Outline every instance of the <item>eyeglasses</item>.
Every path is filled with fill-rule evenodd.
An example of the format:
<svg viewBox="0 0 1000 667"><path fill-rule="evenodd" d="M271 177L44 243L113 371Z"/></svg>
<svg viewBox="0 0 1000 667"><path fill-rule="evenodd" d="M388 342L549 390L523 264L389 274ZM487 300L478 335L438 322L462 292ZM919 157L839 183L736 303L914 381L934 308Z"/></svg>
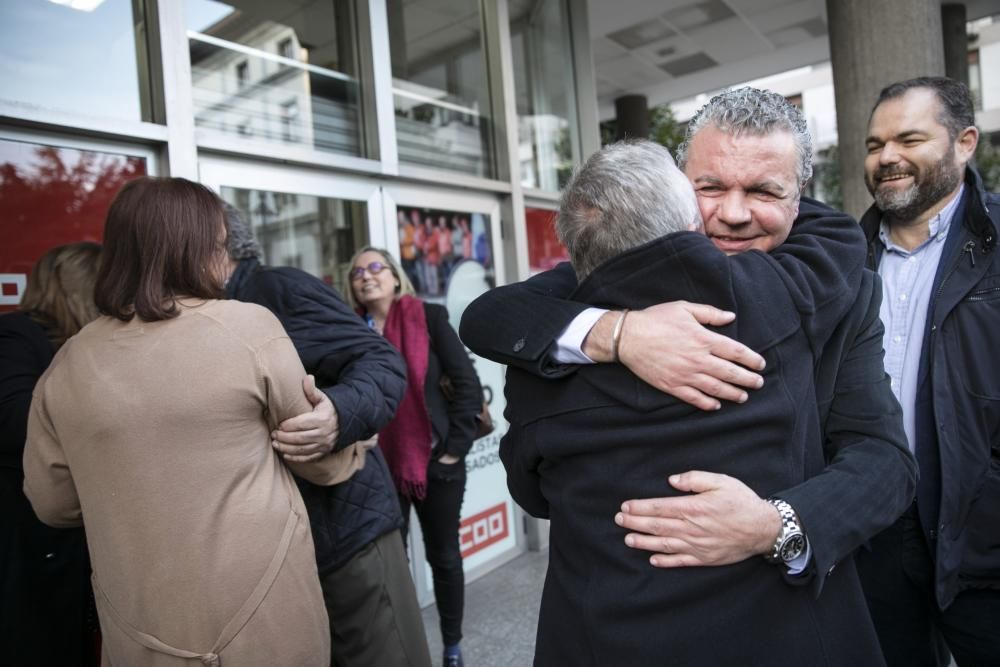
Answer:
<svg viewBox="0 0 1000 667"><path fill-rule="evenodd" d="M361 279L366 270L373 276L391 267L378 261L374 261L366 266L361 266L353 268L349 273L350 279L355 280Z"/></svg>

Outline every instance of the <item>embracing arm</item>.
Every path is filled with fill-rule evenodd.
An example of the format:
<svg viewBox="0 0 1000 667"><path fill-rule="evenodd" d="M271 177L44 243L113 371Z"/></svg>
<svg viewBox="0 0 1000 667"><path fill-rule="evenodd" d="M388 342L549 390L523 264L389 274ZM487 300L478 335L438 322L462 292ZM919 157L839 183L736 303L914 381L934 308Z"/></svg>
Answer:
<svg viewBox="0 0 1000 667"><path fill-rule="evenodd" d="M875 534L887 527L912 503L916 479L916 464L907 447L898 404L891 392L882 362L881 283L875 273L864 276L858 299L865 312L858 325L846 320L833 336L846 342L842 354L832 350L821 358L817 376L817 390L831 395L820 397L819 413L824 427L825 469L797 486L775 493L794 508L808 537L817 593L834 565ZM615 521L634 532L626 537L631 546L653 552L652 563L659 566L720 564L726 558L747 558L763 552L758 537L777 534L777 527L755 523L767 513L749 489L736 480L719 481L719 475L696 479L703 487L694 489L689 478L676 488L696 492L695 497L631 500ZM761 532L741 535L737 527L759 525Z"/></svg>
<svg viewBox="0 0 1000 667"><path fill-rule="evenodd" d="M539 274L525 281L495 288L481 295L469 305L463 314L459 330L462 341L477 355L496 362L518 368L540 377L562 377L575 371L575 366L559 364L552 358L557 337L588 305L567 300L577 285L576 276L570 264L563 262L553 269Z"/></svg>
<svg viewBox="0 0 1000 667"><path fill-rule="evenodd" d="M744 345L704 327L728 324L735 315L707 305L673 302L631 312L626 319L620 337L620 361L651 386L702 409L711 410L720 408L719 399L743 402L748 397L744 388L758 388L763 379L745 368L763 369L763 358ZM577 286L575 274L570 264L562 263L554 269L537 275L526 281L497 288L482 295L470 305L463 316L460 331L462 339L476 354L544 378L562 377L575 371L576 366L557 363L553 358L562 332L587 309L587 305L566 300ZM614 325L621 311L610 311L601 317L585 339L582 351L596 362L612 362L611 342Z"/></svg>
<svg viewBox="0 0 1000 667"><path fill-rule="evenodd" d="M256 358L265 387L267 421L272 429L283 420L309 412L312 407L303 386L303 379L306 375L298 355L290 340L282 332L268 340L257 349ZM284 462L295 474L312 483L323 486L334 485L347 479L364 464L365 453L370 446L362 442L358 442L331 453L306 456L296 456L283 452ZM280 326L275 319L272 326L280 333ZM311 384L311 380L306 379L306 390Z"/></svg>
<svg viewBox="0 0 1000 667"><path fill-rule="evenodd" d="M333 405L318 404L314 412L324 409L331 413L336 424L335 449L339 449L375 434L392 419L405 390L406 368L401 357L388 341L371 330L334 290L314 277L287 269L269 269L257 275L274 283L272 289L280 294L273 308L292 340L306 370L315 376L317 384ZM309 420L322 421L323 414L308 413L301 418L283 422L275 437L278 442L301 445L311 437L309 427L318 426ZM269 290L262 294L270 300Z"/></svg>

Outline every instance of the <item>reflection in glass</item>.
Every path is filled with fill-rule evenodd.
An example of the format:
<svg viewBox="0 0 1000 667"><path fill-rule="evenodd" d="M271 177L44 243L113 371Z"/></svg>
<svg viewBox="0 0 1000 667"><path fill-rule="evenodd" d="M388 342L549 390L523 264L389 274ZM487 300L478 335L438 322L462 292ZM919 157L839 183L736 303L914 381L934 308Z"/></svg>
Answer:
<svg viewBox="0 0 1000 667"><path fill-rule="evenodd" d="M479 8L479 3L466 0L388 0L388 16L399 161L403 163L453 170L482 177L494 176L490 103Z"/></svg>
<svg viewBox="0 0 1000 667"><path fill-rule="evenodd" d="M531 275L554 268L558 263L569 260L568 252L559 240L555 230L556 212L551 210L526 207L525 211L529 268Z"/></svg>
<svg viewBox="0 0 1000 667"><path fill-rule="evenodd" d="M101 241L107 210L111 200L125 182L146 174L145 159L136 157L0 139L0 239L0 311L10 309L19 302L25 279L40 256L54 246L81 241Z"/></svg>
<svg viewBox="0 0 1000 667"><path fill-rule="evenodd" d="M240 211L244 219L250 226L264 253L263 263L274 266L293 266L314 275L344 294L350 259L357 250L368 243L367 222L364 203L307 195L223 187L221 197Z"/></svg>
<svg viewBox="0 0 1000 667"><path fill-rule="evenodd" d="M106 0L71 6L42 1L6 0L0 4L0 100L25 105L25 112L30 113L33 108L67 112L86 116L136 121L150 121L146 43L137 42L136 36L145 34L145 19L141 9L144 3L127 0Z"/></svg>
<svg viewBox="0 0 1000 667"><path fill-rule="evenodd" d="M487 289L495 285L492 238L488 217L479 213L470 213L399 206L397 212L401 264L420 298L440 303L454 291L472 287L454 284L452 277L463 274L472 275L468 270L459 271L460 267L470 262L474 263L481 269L477 274L485 285L473 287Z"/></svg>
<svg viewBox="0 0 1000 667"><path fill-rule="evenodd" d="M542 0L538 1L514 0L511 4L511 37L518 122L518 136L522 186L557 192L568 181L578 149L577 116L568 10L566 0Z"/></svg>
<svg viewBox="0 0 1000 667"><path fill-rule="evenodd" d="M250 139L304 147L325 152L361 155L362 131L353 6L352 0L310 0L293 3L267 3L250 0L231 0L226 4L212 0L186 0L185 10L190 50L195 120L198 127Z"/></svg>

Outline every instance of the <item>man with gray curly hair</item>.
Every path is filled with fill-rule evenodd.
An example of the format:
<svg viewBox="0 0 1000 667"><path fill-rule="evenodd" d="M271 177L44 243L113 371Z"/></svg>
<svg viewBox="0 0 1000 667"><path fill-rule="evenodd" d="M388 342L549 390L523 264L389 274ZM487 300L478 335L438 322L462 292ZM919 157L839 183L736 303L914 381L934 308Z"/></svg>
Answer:
<svg viewBox="0 0 1000 667"><path fill-rule="evenodd" d="M687 124L684 140L677 149L677 164L684 171L692 139L702 130L711 125L734 136L745 134L756 136L766 136L776 132L789 132L792 136L798 157L797 176L801 188L812 178L812 165L813 153L811 137L804 116L780 94L770 91L745 87L725 91L712 98Z"/></svg>
<svg viewBox="0 0 1000 667"><path fill-rule="evenodd" d="M798 517L778 490L803 482L823 458L819 413L799 405L815 402L814 363L833 332L853 308L866 254L861 231L850 218L813 216L783 230L783 242L770 253L725 253L701 233L698 205L691 184L661 145L642 141L609 145L589 158L566 185L556 226L580 282L573 299L617 312L611 340L612 358L620 354L623 327L631 310L688 297L736 312L738 325L724 331L766 355L765 384L749 402L707 415L645 384L621 365L590 366L554 384L515 368L508 369L505 391L510 429L499 445L512 496L530 514L551 519L549 571L540 609L535 662L546 665L660 664L667 653L676 664L767 664L783 651L808 664L882 665L857 574L850 569L826 585L826 594L818 600L807 587L790 587L773 566L805 568L807 545ZM758 548L769 557L732 563L729 567L657 570L648 566L644 552L625 548L610 514L630 497L662 493L663 479L688 470L711 470L738 480L759 497L747 501L759 510L765 530ZM763 177L775 199L797 193L794 170ZM707 156L698 146L705 128L694 137L694 167ZM759 162L767 163L772 146L754 144ZM708 642L725 624L729 642ZM711 617L724 608L726 623ZM783 525L768 532L770 518ZM569 640L577 632L585 641Z"/></svg>
<svg viewBox="0 0 1000 667"><path fill-rule="evenodd" d="M631 495L609 518L627 531L619 535L628 547L652 553L648 563L657 568L725 566L775 554L794 524L810 545L804 570L796 564L774 570L792 585L808 584L816 595L827 594L830 573L854 577L852 551L893 522L912 502L915 485L915 463L907 448L898 407L882 365L881 285L877 275L865 270L850 313L831 334L814 368L816 397L797 396L797 407L803 414L816 410L822 426L823 457L807 466L806 479L769 494L788 506L778 513L740 478L703 468L671 475L661 492ZM754 402L763 384L764 359L749 347L707 327L732 326L735 314L705 303L661 302L628 312L598 308L580 301L575 272L567 263L522 283L497 288L475 300L463 314L461 339L477 354L542 378L563 381L591 365L618 361L652 387L705 411L726 410L734 403ZM821 219L852 219L800 194L811 168L811 145L801 113L777 93L747 88L723 92L711 100L692 120L678 161L695 190L707 237L728 255L749 251L772 252L804 223Z"/></svg>

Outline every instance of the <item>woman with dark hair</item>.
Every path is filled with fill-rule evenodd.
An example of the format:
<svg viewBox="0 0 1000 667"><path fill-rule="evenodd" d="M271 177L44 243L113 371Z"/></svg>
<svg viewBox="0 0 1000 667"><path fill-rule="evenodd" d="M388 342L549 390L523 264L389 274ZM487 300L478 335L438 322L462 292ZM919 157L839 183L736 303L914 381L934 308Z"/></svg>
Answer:
<svg viewBox="0 0 1000 667"><path fill-rule="evenodd" d="M293 347L274 315L259 306L221 299L226 263L226 231L221 201L208 188L180 178L142 178L125 185L111 204L105 227L104 250L96 290L101 316L64 345L34 390L24 460L25 492L39 517L51 526L86 526L106 663L133 665L329 665L329 635L307 518L292 476L270 445L270 431L283 420L311 410L303 390L304 370ZM359 459L356 445L314 461L288 464L296 473L316 483L333 484L351 475Z"/></svg>
<svg viewBox="0 0 1000 667"><path fill-rule="evenodd" d="M0 664L96 665L91 623L90 567L83 528L52 529L39 521L22 491L23 477L22 461L32 390L60 346L98 315L93 296L101 246L86 242L60 246L47 251L34 266L17 312L0 316L0 526Z"/></svg>
<svg viewBox="0 0 1000 667"><path fill-rule="evenodd" d="M459 646L464 602L464 570L459 545L460 512L466 484L465 458L476 436L476 416L482 408L483 394L477 375L461 341L449 323L447 310L440 305L425 303L416 298L411 283L394 258L385 250L366 246L353 257L349 274L350 300L372 329L384 336L402 353L408 367L407 389L393 420L379 434L379 442L400 498L405 523L409 518L411 504L415 508L423 534L427 560L431 567L445 653L445 667L460 667L463 663ZM442 388L442 378L447 378L450 398Z"/></svg>

